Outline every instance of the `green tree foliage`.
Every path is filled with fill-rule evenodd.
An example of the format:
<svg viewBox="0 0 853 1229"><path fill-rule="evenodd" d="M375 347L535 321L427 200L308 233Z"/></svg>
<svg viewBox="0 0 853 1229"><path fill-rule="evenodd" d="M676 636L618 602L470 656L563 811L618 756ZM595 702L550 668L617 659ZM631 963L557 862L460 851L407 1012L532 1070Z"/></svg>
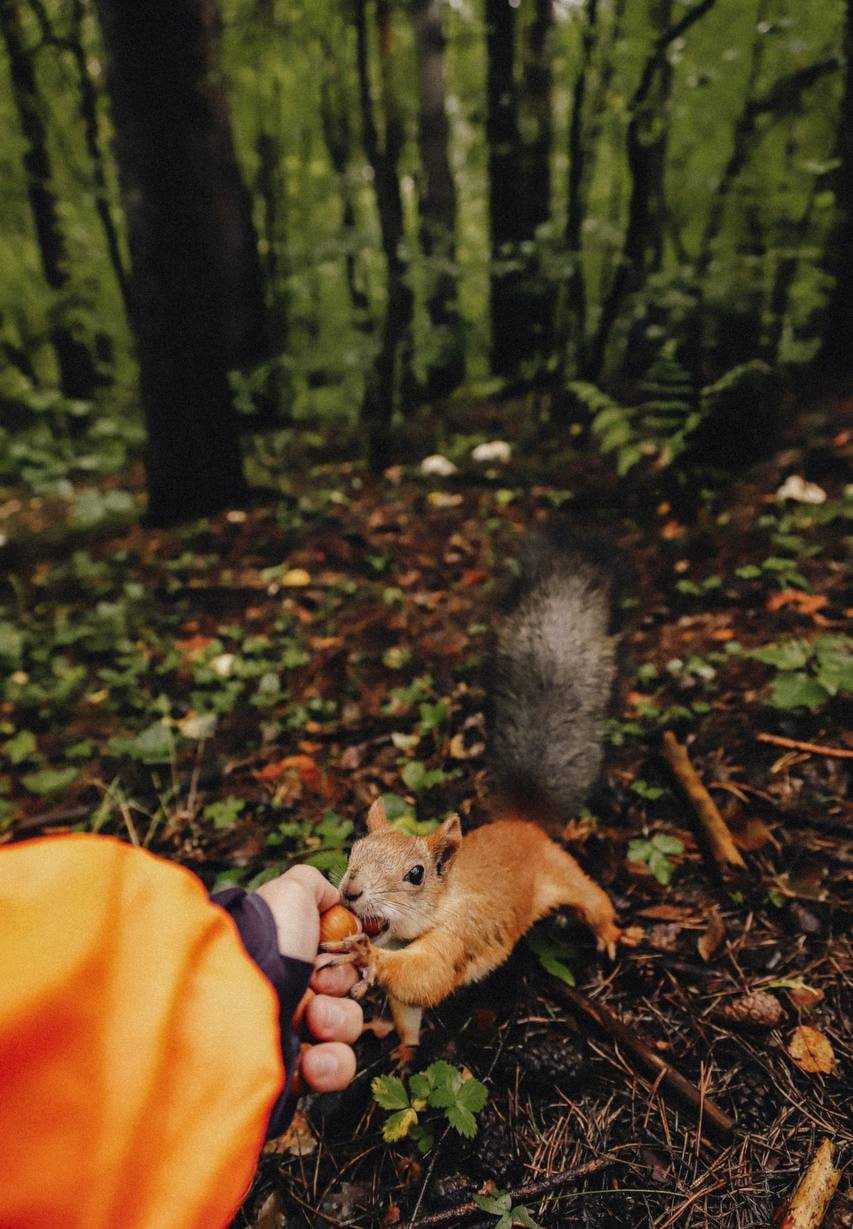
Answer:
<svg viewBox="0 0 853 1229"><path fill-rule="evenodd" d="M560 387L565 381L635 379L648 370L667 340L699 388L736 365L760 358L774 365L806 363L819 349L836 253L847 251L849 99L844 60L850 18L845 0L555 0L446 0L429 4L407 0L219 0L218 56L242 182L248 190L268 313L263 344L235 345L230 353L237 407L279 421L366 422L378 463L386 462L393 418L462 381L490 375ZM0 233L0 396L24 413L32 393L58 386L57 325L95 356L114 383L108 405L127 409L136 375L126 312L128 262L106 87L106 63L93 0L4 0L7 39L0 53L0 74L9 83L31 77L28 121L10 88L0 91L3 227ZM53 194L61 285L46 275L31 203L34 187ZM513 205L495 233L497 191ZM42 170L34 169L31 140L43 130ZM510 39L500 61L495 29ZM839 354L837 309L830 353Z"/></svg>

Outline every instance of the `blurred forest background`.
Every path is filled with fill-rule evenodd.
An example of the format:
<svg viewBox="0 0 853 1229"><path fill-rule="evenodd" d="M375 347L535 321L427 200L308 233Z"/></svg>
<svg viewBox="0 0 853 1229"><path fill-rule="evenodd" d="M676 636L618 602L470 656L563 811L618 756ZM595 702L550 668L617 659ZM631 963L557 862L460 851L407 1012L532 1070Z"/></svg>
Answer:
<svg viewBox="0 0 853 1229"><path fill-rule="evenodd" d="M345 451L365 450L376 469L389 465L428 418L431 445L468 400L529 392L506 432L559 431L585 420L625 473L647 455L673 457L717 410L708 386L740 389L736 413L713 420L711 435L756 434L777 411L772 372L849 371L853 98L845 70L853 20L849 0L332 0L184 0L125 7L115 0L2 0L0 311L0 477L62 493L70 468L114 469L143 441L136 364L141 370L151 520L162 523L236 503L245 495L238 432L252 426L278 433L283 465L291 432L326 431Z"/></svg>

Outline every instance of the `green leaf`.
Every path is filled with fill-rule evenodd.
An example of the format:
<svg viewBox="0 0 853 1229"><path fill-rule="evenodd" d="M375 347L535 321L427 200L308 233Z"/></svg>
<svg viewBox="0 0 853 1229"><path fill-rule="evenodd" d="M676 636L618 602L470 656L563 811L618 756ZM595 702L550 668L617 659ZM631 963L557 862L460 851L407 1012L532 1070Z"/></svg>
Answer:
<svg viewBox="0 0 853 1229"><path fill-rule="evenodd" d="M72 767L68 767L61 769L44 769L25 775L22 779L23 786L32 793L42 796L61 792L68 787L77 779L79 769Z"/></svg>
<svg viewBox="0 0 853 1229"><path fill-rule="evenodd" d="M409 1107L390 1114L383 1124L382 1133L386 1142L394 1142L406 1137L411 1129L417 1122L417 1113L413 1108Z"/></svg>
<svg viewBox="0 0 853 1229"><path fill-rule="evenodd" d="M647 862L649 870L654 877L663 885L668 885L671 880L675 868L674 865L666 855L658 850L652 849Z"/></svg>
<svg viewBox="0 0 853 1229"><path fill-rule="evenodd" d="M171 729L164 721L156 721L144 729L139 735L130 738L117 736L109 740L108 749L111 754L118 756L126 755L134 760L150 766L171 763L174 747L174 740Z"/></svg>
<svg viewBox="0 0 853 1229"><path fill-rule="evenodd" d="M535 1221L526 1207L521 1204L511 1209L512 1224L521 1226L525 1229L541 1229L540 1223Z"/></svg>
<svg viewBox="0 0 853 1229"><path fill-rule="evenodd" d="M233 797L227 798L207 805L203 812L204 817L211 820L216 829L223 829L233 826L237 821L246 804L244 799Z"/></svg>
<svg viewBox="0 0 853 1229"><path fill-rule="evenodd" d="M821 708L829 698L829 692L813 677L803 672L781 673L773 680L769 702L773 707L787 711L802 707L813 709Z"/></svg>
<svg viewBox="0 0 853 1229"><path fill-rule="evenodd" d="M665 854L673 854L678 855L684 853L684 846L682 842L679 838L663 833L656 833L651 839L651 844L653 848Z"/></svg>
<svg viewBox="0 0 853 1229"><path fill-rule="evenodd" d="M410 1103L406 1089L402 1081L398 1077L390 1075L382 1075L374 1078L371 1084L371 1089L374 1100L384 1109L393 1110L408 1108Z"/></svg>
<svg viewBox="0 0 853 1229"><path fill-rule="evenodd" d="M483 1108L488 1098L488 1089L482 1082L473 1077L463 1081L457 1096L457 1103L461 1106L475 1114L479 1113Z"/></svg>
<svg viewBox="0 0 853 1229"><path fill-rule="evenodd" d="M476 1194L472 1196L473 1202L482 1210L492 1215L502 1215L510 1211L512 1205L510 1194L497 1190L488 1195Z"/></svg>
<svg viewBox="0 0 853 1229"><path fill-rule="evenodd" d="M446 1109L446 1116L449 1122L457 1132L466 1138L474 1138L477 1133L477 1124L474 1115L467 1109L459 1105L452 1105Z"/></svg>
<svg viewBox="0 0 853 1229"><path fill-rule="evenodd" d="M527 945L534 953L544 971L573 987L576 983L572 970L564 960L574 958L575 948L564 940L555 939L540 931L535 930L528 933L525 939Z"/></svg>
<svg viewBox="0 0 853 1229"><path fill-rule="evenodd" d="M37 741L35 735L30 730L21 730L4 744L4 753L12 765L17 765L31 758L33 754L37 749Z"/></svg>
<svg viewBox="0 0 853 1229"><path fill-rule="evenodd" d="M806 642L798 640L791 640L783 644L775 646L770 646L750 652L746 655L765 664L776 666L781 670L789 671L798 670L806 665L811 655L810 647Z"/></svg>

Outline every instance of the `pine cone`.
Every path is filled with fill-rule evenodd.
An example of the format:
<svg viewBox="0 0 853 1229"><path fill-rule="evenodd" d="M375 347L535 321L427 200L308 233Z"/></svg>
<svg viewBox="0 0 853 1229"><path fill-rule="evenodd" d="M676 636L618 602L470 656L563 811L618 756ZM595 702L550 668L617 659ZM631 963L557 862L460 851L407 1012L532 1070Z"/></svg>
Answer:
<svg viewBox="0 0 853 1229"><path fill-rule="evenodd" d="M497 1117L486 1113L481 1116L479 1129L472 1155L472 1160L483 1177L491 1178L504 1185L517 1167L516 1149L513 1134L507 1124Z"/></svg>
<svg viewBox="0 0 853 1229"><path fill-rule="evenodd" d="M573 1038L551 1034L529 1038L525 1043L525 1047L512 1054L512 1059L517 1062L525 1083L546 1094L558 1088L573 1093L584 1083L588 1070L588 1062L585 1047Z"/></svg>
<svg viewBox="0 0 853 1229"><path fill-rule="evenodd" d="M759 1029L772 1029L778 1025L782 1017L783 1011L779 1000L773 995L765 991L753 991L742 996L725 1006L719 1014L721 1020L736 1027Z"/></svg>
<svg viewBox="0 0 853 1229"><path fill-rule="evenodd" d="M763 1071L755 1067L749 1067L742 1071L730 1088L731 1102L739 1128L749 1131L757 1131L770 1126L775 1120L779 1110L780 1099L774 1087Z"/></svg>

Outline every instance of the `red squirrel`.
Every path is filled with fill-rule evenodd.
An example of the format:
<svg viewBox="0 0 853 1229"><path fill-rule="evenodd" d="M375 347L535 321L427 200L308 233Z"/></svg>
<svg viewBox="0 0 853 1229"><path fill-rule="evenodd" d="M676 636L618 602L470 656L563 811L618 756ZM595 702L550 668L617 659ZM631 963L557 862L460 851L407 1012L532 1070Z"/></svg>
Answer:
<svg viewBox="0 0 853 1229"><path fill-rule="evenodd" d="M404 1051L418 1044L423 1008L437 1004L461 986L484 977L506 960L516 943L534 923L562 905L574 908L612 957L620 934L610 898L545 831L557 834L583 800L599 770L605 717L615 669L615 642L608 632L610 588L606 571L583 550L563 544L558 526L528 539L517 584L498 633L491 691L490 766L496 789L496 820L463 836L458 815L451 816L427 837L409 836L390 827L380 798L373 803L367 817L368 835L354 843L341 887L342 900L360 918L364 932L323 947L336 953L334 963L356 963L364 973L356 994L374 981L388 991L394 1024Z"/></svg>

